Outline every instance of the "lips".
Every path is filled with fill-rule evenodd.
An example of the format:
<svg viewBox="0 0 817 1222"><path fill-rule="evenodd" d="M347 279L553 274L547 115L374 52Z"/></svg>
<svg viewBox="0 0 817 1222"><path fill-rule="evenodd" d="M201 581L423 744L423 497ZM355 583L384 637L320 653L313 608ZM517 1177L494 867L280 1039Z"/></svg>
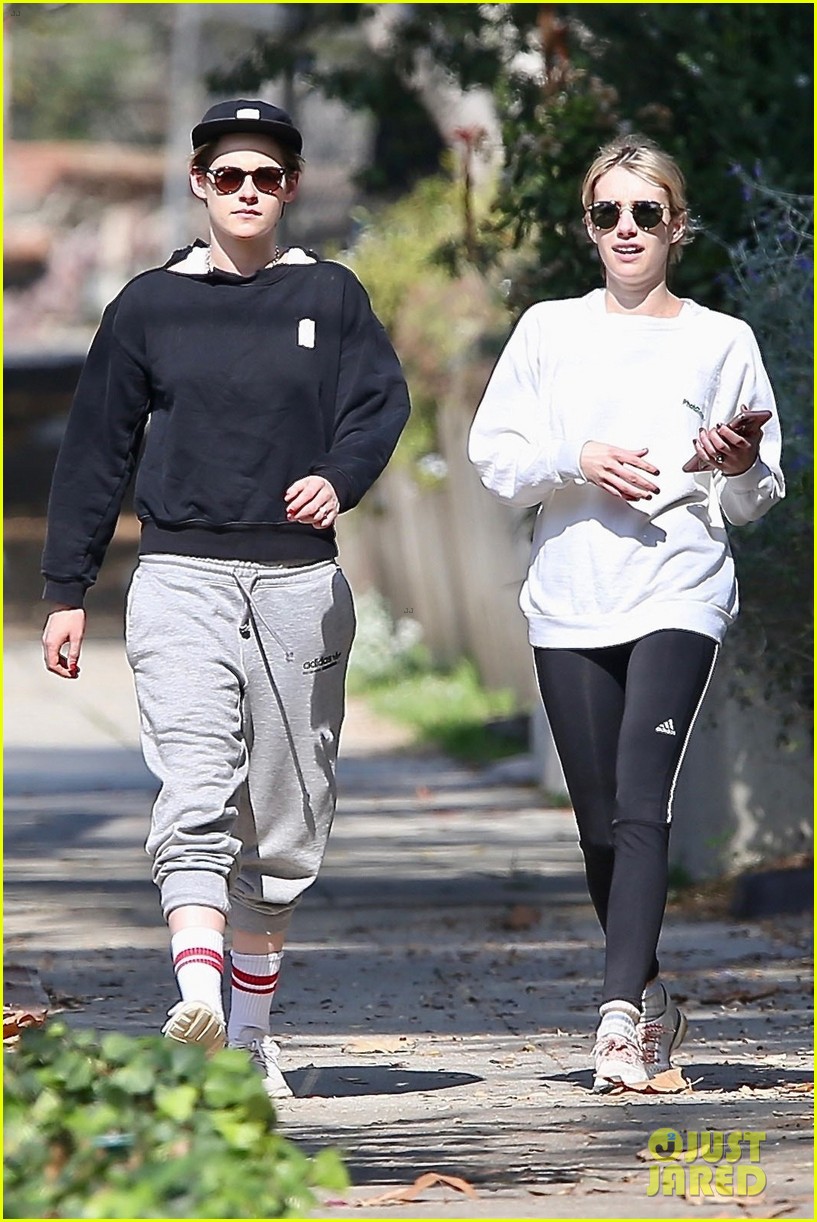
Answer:
<svg viewBox="0 0 817 1222"><path fill-rule="evenodd" d="M233 211L235 215L244 216L260 216L261 212L257 210L249 209L241 209Z"/></svg>
<svg viewBox="0 0 817 1222"><path fill-rule="evenodd" d="M615 253L622 256L635 255L642 253L644 249L643 246L631 243L619 243L612 248Z"/></svg>

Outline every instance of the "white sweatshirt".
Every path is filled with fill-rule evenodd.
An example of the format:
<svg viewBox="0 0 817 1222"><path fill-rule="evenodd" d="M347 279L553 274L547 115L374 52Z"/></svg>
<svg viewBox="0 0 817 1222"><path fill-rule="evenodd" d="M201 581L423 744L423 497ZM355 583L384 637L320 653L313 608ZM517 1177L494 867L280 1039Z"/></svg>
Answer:
<svg viewBox="0 0 817 1222"><path fill-rule="evenodd" d="M626 642L662 628L688 629L721 641L738 610L737 583L723 517L736 526L759 518L786 493L780 466L781 436L773 394L754 335L744 322L685 300L680 315L672 319L607 313L602 288L581 297L535 304L522 316L496 365L477 412L469 437L469 455L486 487L509 505L538 506L529 571L520 598L532 645L544 647L602 647ZM759 460L742 476L682 472L699 428L730 420L741 405L774 413L763 430ZM585 480L579 464L582 447L590 439L634 450L649 447L647 458L661 473L652 479L661 491L650 500L630 505Z"/></svg>

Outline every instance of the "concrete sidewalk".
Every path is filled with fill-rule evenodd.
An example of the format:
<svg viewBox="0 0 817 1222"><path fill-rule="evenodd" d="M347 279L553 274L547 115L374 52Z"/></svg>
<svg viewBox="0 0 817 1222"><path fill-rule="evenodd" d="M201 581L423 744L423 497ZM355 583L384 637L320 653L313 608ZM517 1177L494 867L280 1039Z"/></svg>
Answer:
<svg viewBox="0 0 817 1222"><path fill-rule="evenodd" d="M592 1096L589 1062L602 961L599 934L586 895L571 812L542 810L535 790L501 784L502 770L472 771L438 756L407 752L403 731L383 725L353 701L344 734L338 817L321 879L303 902L293 927L274 1019L295 1098L278 1107L282 1132L311 1151L333 1143L343 1150L355 1187L319 1210L324 1217L544 1217L812 1217L810 921L731 923L670 912L661 944L666 977L690 1018L690 1036L677 1059L694 1088L681 1096ZM6 657L6 960L35 967L51 999L71 1023L138 1033L157 1031L175 995L162 923L143 848L153 784L139 757L132 683L119 645L90 640L79 683L61 682L43 673L36 644L9 642ZM649 1168L638 1156L653 1129L764 1131L761 1165L769 1181L762 1196L738 1199L648 1196ZM475 1187L475 1199L441 1185L426 1189L414 1203L366 1203L426 1172L462 1177Z"/></svg>

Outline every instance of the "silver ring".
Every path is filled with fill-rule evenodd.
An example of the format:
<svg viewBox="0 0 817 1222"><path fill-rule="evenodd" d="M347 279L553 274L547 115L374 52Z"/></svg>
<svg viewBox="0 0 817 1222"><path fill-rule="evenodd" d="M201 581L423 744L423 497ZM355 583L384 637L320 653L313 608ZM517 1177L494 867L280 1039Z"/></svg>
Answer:
<svg viewBox="0 0 817 1222"><path fill-rule="evenodd" d="M718 454L715 458L715 462L720 465L724 463L724 455Z"/></svg>

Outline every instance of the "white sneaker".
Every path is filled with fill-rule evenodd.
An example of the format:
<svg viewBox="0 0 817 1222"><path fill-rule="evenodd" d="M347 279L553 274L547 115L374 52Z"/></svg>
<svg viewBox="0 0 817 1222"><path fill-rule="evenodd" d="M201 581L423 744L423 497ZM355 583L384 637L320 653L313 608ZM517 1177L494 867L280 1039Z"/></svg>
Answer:
<svg viewBox="0 0 817 1222"><path fill-rule="evenodd" d="M648 1077L637 1035L635 1021L627 1014L616 1011L603 1016L598 1029L592 1055L594 1059L594 1076L593 1091L598 1094L608 1091L618 1084L634 1085L644 1082Z"/></svg>
<svg viewBox="0 0 817 1222"><path fill-rule="evenodd" d="M162 1029L162 1034L166 1037L180 1042L197 1044L205 1048L206 1052L214 1052L224 1048L226 1040L226 1031L223 1017L204 1001L179 1001L168 1011L168 1019Z"/></svg>
<svg viewBox="0 0 817 1222"><path fill-rule="evenodd" d="M648 1019L642 1015L637 1027L637 1034L642 1057L649 1077L653 1077L672 1068L670 1060L671 1054L680 1046L687 1034L688 1026L686 1017L670 997L665 987L662 985L666 1004L664 1010L656 1017Z"/></svg>
<svg viewBox="0 0 817 1222"><path fill-rule="evenodd" d="M270 1100L292 1097L293 1093L286 1081L278 1065L280 1049L272 1037L253 1027L248 1027L241 1030L238 1038L230 1040L229 1047L247 1052L252 1063L262 1074L264 1088Z"/></svg>

